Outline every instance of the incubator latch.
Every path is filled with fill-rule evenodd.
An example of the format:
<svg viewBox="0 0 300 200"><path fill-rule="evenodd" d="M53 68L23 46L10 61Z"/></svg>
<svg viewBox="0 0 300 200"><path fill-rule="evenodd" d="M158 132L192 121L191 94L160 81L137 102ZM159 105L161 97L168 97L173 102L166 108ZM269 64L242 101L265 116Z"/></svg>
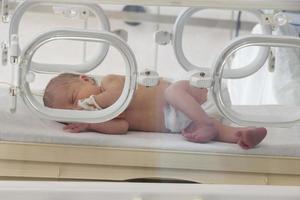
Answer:
<svg viewBox="0 0 300 200"><path fill-rule="evenodd" d="M9 4L8 0L1 0L1 5L2 21L4 23L8 23L9 21Z"/></svg>
<svg viewBox="0 0 300 200"><path fill-rule="evenodd" d="M172 34L166 31L159 31L155 33L155 42L160 45L165 45L169 44L172 38Z"/></svg>
<svg viewBox="0 0 300 200"><path fill-rule="evenodd" d="M191 75L189 80L190 84L191 85L198 88L207 88L211 87L212 83L212 79L210 75L210 73L204 72L196 72Z"/></svg>
<svg viewBox="0 0 300 200"><path fill-rule="evenodd" d="M10 59L12 64L16 64L18 63L19 53L19 47L18 42L19 44L18 36L16 34L12 34L14 35L11 35L10 53Z"/></svg>
<svg viewBox="0 0 300 200"><path fill-rule="evenodd" d="M150 69L147 69L143 70L143 71L139 73L138 79L138 83L142 85L147 87L156 86L159 82L160 78L158 73L155 71Z"/></svg>
<svg viewBox="0 0 300 200"><path fill-rule="evenodd" d="M1 54L2 66L6 66L8 61L8 45L4 42L2 42L1 45L1 52L2 50Z"/></svg>

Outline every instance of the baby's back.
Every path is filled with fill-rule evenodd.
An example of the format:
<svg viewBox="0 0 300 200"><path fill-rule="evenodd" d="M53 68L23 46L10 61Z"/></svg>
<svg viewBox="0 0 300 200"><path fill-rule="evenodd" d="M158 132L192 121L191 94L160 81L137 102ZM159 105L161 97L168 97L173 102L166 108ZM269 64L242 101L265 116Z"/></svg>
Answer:
<svg viewBox="0 0 300 200"><path fill-rule="evenodd" d="M130 130L138 130L145 131L162 132L166 131L164 123L164 109L166 102L164 96L164 90L168 87L170 83L164 80L160 80L159 85L152 87L147 87L140 85L138 85L133 98L129 106L124 113L124 118L128 121Z"/></svg>

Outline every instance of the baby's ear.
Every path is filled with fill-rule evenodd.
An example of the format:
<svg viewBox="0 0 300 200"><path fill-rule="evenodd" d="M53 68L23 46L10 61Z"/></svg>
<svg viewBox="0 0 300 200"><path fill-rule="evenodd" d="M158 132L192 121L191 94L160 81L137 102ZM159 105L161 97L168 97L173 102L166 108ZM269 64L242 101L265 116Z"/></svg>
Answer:
<svg viewBox="0 0 300 200"><path fill-rule="evenodd" d="M93 80L91 77L90 77L86 75L83 74L79 76L80 80L85 81L83 82L88 82L94 84L95 84L94 78Z"/></svg>
<svg viewBox="0 0 300 200"><path fill-rule="evenodd" d="M89 77L85 75L84 76L83 74L79 76L79 79L83 81L89 81Z"/></svg>

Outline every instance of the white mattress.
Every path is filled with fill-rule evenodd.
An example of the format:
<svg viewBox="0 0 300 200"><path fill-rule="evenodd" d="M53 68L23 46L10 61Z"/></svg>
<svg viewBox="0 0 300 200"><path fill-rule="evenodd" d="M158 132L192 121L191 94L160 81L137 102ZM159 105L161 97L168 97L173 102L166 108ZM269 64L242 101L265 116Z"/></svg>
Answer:
<svg viewBox="0 0 300 200"><path fill-rule="evenodd" d="M272 128L268 129L269 133L263 142L255 148L250 150L244 150L235 144L231 144L218 142L212 142L205 144L192 143L184 140L180 134L175 134L140 132L130 132L125 135L108 135L90 132L86 133L71 134L62 130L63 125L56 122L38 118L38 117L30 112L27 107L25 107L22 101L18 100L18 109L16 114L10 114L8 107L8 100L7 89L0 88L0 121L1 125L0 134L0 140L5 141L32 142L47 143L51 143L79 145L90 145L106 147L136 148L143 149L162 149L167 150L223 153L244 154L275 155L290 156L300 156L300 132L300 127L295 127L287 129Z"/></svg>

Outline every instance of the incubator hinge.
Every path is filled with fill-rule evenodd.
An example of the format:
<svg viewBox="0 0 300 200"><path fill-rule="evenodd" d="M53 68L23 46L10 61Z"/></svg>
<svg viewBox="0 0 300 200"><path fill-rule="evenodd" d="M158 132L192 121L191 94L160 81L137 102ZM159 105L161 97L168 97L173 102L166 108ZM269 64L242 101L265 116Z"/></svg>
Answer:
<svg viewBox="0 0 300 200"><path fill-rule="evenodd" d="M264 14L261 16L263 19L264 24L271 25L272 25L273 14Z"/></svg>
<svg viewBox="0 0 300 200"><path fill-rule="evenodd" d="M147 87L156 86L159 82L160 78L158 73L155 71L150 69L146 69L142 71L139 74L138 78L138 82L139 84Z"/></svg>
<svg viewBox="0 0 300 200"><path fill-rule="evenodd" d="M8 23L9 21L9 0L1 0L1 5L2 21L4 23Z"/></svg>
<svg viewBox="0 0 300 200"><path fill-rule="evenodd" d="M9 94L11 98L10 99L10 111L11 113L15 113L16 112L17 104L17 100L18 88L14 86L11 86L9 89Z"/></svg>
<svg viewBox="0 0 300 200"><path fill-rule="evenodd" d="M2 42L1 45L1 54L2 66L6 66L8 61L8 45L4 42Z"/></svg>
<svg viewBox="0 0 300 200"><path fill-rule="evenodd" d="M14 34L12 35L11 36L10 52L10 60L12 64L17 64L19 60L19 42L18 35Z"/></svg>
<svg viewBox="0 0 300 200"><path fill-rule="evenodd" d="M290 18L289 20L288 16L281 12L278 12L274 14L266 14L262 15L263 19L265 24L270 25L271 25L273 29L274 29L279 26L282 26L290 22Z"/></svg>
<svg viewBox="0 0 300 200"><path fill-rule="evenodd" d="M206 72L196 72L192 74L189 79L190 85L198 88L210 88L212 84L212 79L210 73Z"/></svg>
<svg viewBox="0 0 300 200"><path fill-rule="evenodd" d="M155 37L155 43L159 44L160 45L165 45L169 44L172 39L172 33L165 31L159 31L155 32L154 39Z"/></svg>

